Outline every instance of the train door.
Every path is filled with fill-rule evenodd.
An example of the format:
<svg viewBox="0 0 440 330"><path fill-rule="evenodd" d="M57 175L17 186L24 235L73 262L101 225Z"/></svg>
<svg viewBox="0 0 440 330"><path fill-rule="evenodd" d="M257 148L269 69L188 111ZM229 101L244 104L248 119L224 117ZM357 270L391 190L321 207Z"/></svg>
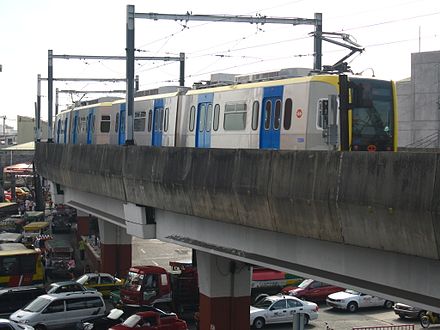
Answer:
<svg viewBox="0 0 440 330"><path fill-rule="evenodd" d="M95 123L94 124L95 114L95 109L91 109L88 114L87 117L87 144L92 144L93 140L93 136Z"/></svg>
<svg viewBox="0 0 440 330"><path fill-rule="evenodd" d="M214 93L200 95L198 99L197 114L197 120L195 140L195 146L199 148L209 148L211 145L211 139L212 117L213 110L212 107Z"/></svg>
<svg viewBox="0 0 440 330"><path fill-rule="evenodd" d="M153 146L162 146L162 139L163 123L164 105L164 101L165 100L161 99L154 100L153 122L152 143Z"/></svg>
<svg viewBox="0 0 440 330"><path fill-rule="evenodd" d="M73 126L72 129L72 144L76 144L78 139L79 119L79 114L77 110L76 112L74 112Z"/></svg>
<svg viewBox="0 0 440 330"><path fill-rule="evenodd" d="M276 86L272 87L265 87L263 93L263 99L261 112L260 139L260 149L279 149L280 145L281 116L283 92L283 86Z"/></svg>
<svg viewBox="0 0 440 330"><path fill-rule="evenodd" d="M119 120L118 139L118 144L121 145L125 144L125 138L126 140L125 133L125 128L126 104L124 103L120 105L119 114Z"/></svg>

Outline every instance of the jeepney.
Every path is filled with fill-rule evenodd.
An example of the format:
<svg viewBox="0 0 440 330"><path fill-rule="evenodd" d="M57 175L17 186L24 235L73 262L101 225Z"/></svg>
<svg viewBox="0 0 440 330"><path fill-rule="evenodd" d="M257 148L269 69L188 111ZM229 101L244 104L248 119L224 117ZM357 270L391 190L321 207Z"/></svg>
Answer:
<svg viewBox="0 0 440 330"><path fill-rule="evenodd" d="M49 274L64 275L68 275L69 271L69 266L74 268L75 263L74 258L74 251L69 241L63 240L57 240L53 239L45 241L45 256L46 270Z"/></svg>

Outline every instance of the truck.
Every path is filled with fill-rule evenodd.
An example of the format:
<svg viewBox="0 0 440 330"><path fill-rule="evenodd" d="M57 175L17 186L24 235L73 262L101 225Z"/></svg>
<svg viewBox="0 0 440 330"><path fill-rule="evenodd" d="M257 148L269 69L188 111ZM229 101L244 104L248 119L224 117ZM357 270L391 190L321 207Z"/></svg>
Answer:
<svg viewBox="0 0 440 330"><path fill-rule="evenodd" d="M130 307L137 307L151 305L164 310L176 312L180 315L197 312L199 295L197 269L193 266L191 262L179 262L171 261L170 265L174 271L170 273L160 266L134 266L129 269L125 282L120 291L115 291L111 293L111 300L114 305L119 308ZM266 268L254 267L252 276L251 291L252 300L262 294L266 295L279 293L282 288L288 285L294 285L301 282L301 278L282 272Z"/></svg>

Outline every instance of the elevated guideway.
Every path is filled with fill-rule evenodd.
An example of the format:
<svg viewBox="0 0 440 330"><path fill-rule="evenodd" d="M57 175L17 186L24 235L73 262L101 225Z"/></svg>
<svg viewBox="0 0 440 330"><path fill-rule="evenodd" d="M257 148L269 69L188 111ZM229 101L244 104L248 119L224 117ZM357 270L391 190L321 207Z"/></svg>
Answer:
<svg viewBox="0 0 440 330"><path fill-rule="evenodd" d="M439 214L439 179L437 175L439 155L435 153L353 153L310 151L277 151L214 149L129 147L105 145L62 145L39 143L36 152L37 172L63 188L65 202L89 213L100 213L100 217L126 228L128 233L145 238L155 237L240 261L268 266L377 294L393 300L402 300L428 309L440 311ZM154 209L154 225L146 219L139 221L133 220L131 214L140 206L148 206L150 210Z"/></svg>

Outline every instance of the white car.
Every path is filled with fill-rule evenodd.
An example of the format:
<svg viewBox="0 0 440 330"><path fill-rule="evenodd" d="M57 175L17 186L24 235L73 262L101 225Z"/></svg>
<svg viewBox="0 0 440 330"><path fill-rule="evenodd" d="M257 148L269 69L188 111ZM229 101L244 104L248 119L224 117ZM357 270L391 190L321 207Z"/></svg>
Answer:
<svg viewBox="0 0 440 330"><path fill-rule="evenodd" d="M6 319L0 319L0 329L20 330L33 330L35 329L31 326L24 324L19 324L13 321Z"/></svg>
<svg viewBox="0 0 440 330"><path fill-rule="evenodd" d="M274 296L268 296L257 301L254 305L250 307L250 325L257 329L264 328L265 324L286 323L293 323L293 315L297 313L304 313L304 324L308 324L309 320L316 320L318 317L318 308L317 304L298 299L298 298L279 294Z"/></svg>
<svg viewBox="0 0 440 330"><path fill-rule="evenodd" d="M353 290L347 289L347 290L335 293L328 295L326 301L328 305L335 308L344 309L348 310L350 312L357 312L358 308L369 307L383 306L387 308L392 308L394 304L392 301L386 300L382 298L358 292Z"/></svg>

